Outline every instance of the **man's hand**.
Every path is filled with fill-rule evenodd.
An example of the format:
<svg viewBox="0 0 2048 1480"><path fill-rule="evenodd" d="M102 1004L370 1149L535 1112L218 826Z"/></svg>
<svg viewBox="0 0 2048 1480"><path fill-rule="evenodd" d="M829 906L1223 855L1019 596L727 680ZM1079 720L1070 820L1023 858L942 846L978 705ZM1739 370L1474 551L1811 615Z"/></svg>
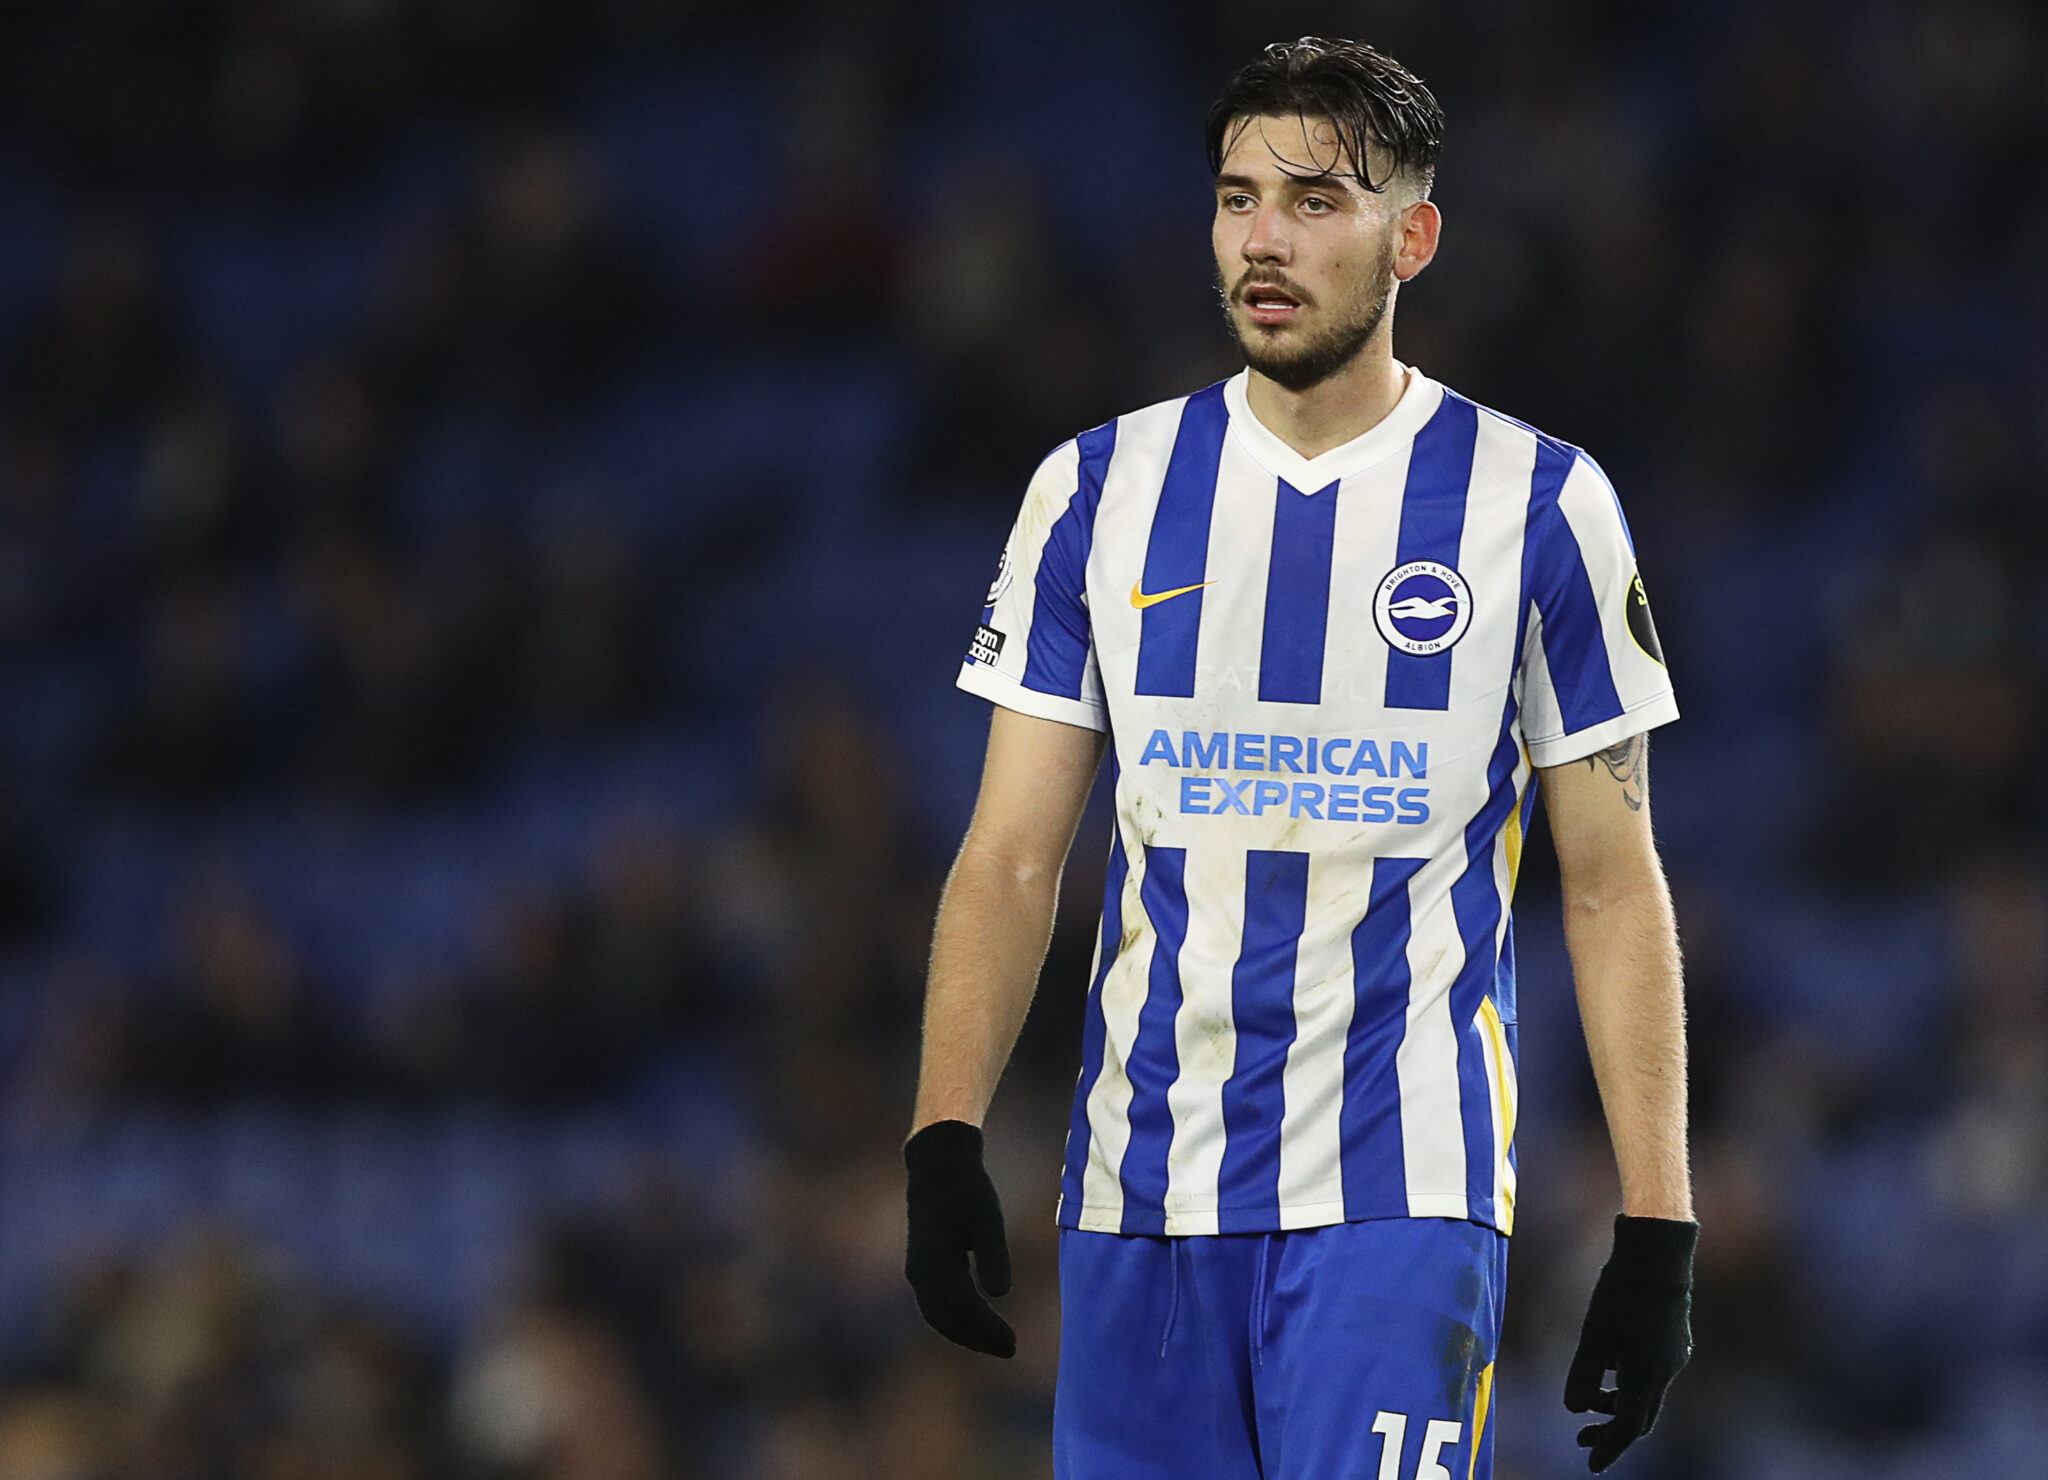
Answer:
<svg viewBox="0 0 2048 1480"><path fill-rule="evenodd" d="M1666 1391L1691 1354L1690 1312L1693 1254L1698 1232L1697 1222L1617 1216L1613 1252L1595 1286L1577 1350L1566 1379L1564 1401L1569 1412L1612 1414L1607 1423L1587 1425L1578 1435L1578 1444L1590 1449L1589 1468L1596 1473L1605 1469L1637 1438L1652 1430ZM1603 1389L1601 1380L1610 1369L1616 1373L1616 1387Z"/></svg>
<svg viewBox="0 0 2048 1480"><path fill-rule="evenodd" d="M968 1254L972 1252L981 1290L1000 1298L1011 1286L1011 1266L999 1196L983 1165L981 1130L960 1120L942 1120L922 1128L905 1145L909 1229L905 1271L923 1317L935 1330L957 1344L1005 1359L1015 1355L1016 1339L1013 1330L982 1298L969 1271Z"/></svg>

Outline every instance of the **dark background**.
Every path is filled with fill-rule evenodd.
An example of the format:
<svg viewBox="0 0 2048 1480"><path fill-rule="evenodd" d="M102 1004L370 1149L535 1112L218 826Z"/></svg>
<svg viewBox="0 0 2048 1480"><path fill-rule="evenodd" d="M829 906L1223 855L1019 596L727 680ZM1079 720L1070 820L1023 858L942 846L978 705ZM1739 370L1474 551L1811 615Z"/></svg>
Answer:
<svg viewBox="0 0 2048 1480"><path fill-rule="evenodd" d="M970 1358L922 1329L900 1278L900 1182L922 965L938 883L971 801L986 708L949 687L1008 521L1036 459L1075 431L1234 369L1210 290L1200 112L1255 45L1316 30L1371 39L1421 72L1448 108L1442 256L1399 303L1398 352L1464 392L1594 451L1625 498L1686 719L1655 738L1654 800L1689 957L1701 1242L1697 1358L1624 1476L1893 1480L2029 1472L2048 1438L2048 943L2040 725L2048 607L2048 28L2036 6L1985 0L1369 5L872 0L747 6L587 0L9 0L0 29L0 1480L1046 1477L1056 1326L1050 1208L1107 830L1100 808L1083 830L1041 999L990 1126L1019 1256L1016 1362ZM1577 1473L1561 1376L1616 1201L1539 839L1522 880L1523 1194L1499 1402L1503 1478Z"/></svg>

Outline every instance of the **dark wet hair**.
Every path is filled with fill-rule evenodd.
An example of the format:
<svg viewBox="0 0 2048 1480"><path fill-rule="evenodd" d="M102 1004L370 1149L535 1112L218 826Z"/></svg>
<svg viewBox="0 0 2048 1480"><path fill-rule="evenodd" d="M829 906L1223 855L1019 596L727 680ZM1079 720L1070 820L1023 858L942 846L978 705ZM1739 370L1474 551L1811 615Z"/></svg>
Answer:
<svg viewBox="0 0 2048 1480"><path fill-rule="evenodd" d="M1337 132L1343 154L1354 166L1347 173L1369 191L1382 192L1397 174L1412 177L1421 196L1428 197L1442 143L1445 115L1430 90L1401 64L1362 42L1310 36L1266 46L1260 56L1239 70L1209 110L1204 128L1211 175L1221 174L1223 160L1236 135L1231 128L1261 115L1329 119ZM1377 146L1393 162L1386 178L1372 180L1369 146Z"/></svg>

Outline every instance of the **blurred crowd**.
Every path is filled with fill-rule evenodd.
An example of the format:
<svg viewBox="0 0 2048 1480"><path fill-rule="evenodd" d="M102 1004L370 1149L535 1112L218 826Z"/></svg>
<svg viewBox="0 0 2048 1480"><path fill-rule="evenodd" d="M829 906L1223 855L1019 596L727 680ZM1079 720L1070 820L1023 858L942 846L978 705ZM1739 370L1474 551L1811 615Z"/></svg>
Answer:
<svg viewBox="0 0 2048 1480"><path fill-rule="evenodd" d="M1044 1476L1057 1324L1050 1214L1105 847L1099 801L1071 864L1043 989L990 1128L1018 1257L1015 1363L972 1360L923 1331L900 1280L900 1176L928 922L979 763L980 707L947 687L1003 531L1036 458L1073 432L1234 369L1212 296L1200 111L1257 44L1312 31L1371 39L1425 76L1448 108L1443 255L1400 299L1396 351L1462 391L1592 450L1622 490L1686 718L1655 738L1654 796L1690 965L1701 1243L1697 1359L1632 1470L1682 1480L2020 1474L2048 1434L2048 823L2042 723L2048 638L2048 21L2017 0L1693 4L1054 4L801 0L750 10L652 0L25 0L0 11L0 1112L0 1480L478 1475L514 1480ZM1523 1188L1500 1409L1503 1480L1551 1480L1579 1466L1556 1390L1616 1198L1538 840L1522 880Z"/></svg>

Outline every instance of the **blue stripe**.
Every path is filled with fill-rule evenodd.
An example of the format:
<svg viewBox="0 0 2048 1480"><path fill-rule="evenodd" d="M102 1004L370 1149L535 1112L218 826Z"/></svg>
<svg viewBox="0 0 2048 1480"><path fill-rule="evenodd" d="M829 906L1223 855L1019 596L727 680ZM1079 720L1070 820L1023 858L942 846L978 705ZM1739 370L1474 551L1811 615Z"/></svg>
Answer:
<svg viewBox="0 0 2048 1480"><path fill-rule="evenodd" d="M1440 408L1416 436L1407 476L1397 542L1396 567L1418 560L1432 560L1456 570L1476 443L1478 409L1473 403L1446 390ZM1389 649L1384 700L1388 708L1447 710L1455 648L1424 656Z"/></svg>
<svg viewBox="0 0 2048 1480"><path fill-rule="evenodd" d="M1518 994L1513 920L1510 901L1510 915L1504 932L1502 954L1495 971L1494 996L1497 1012L1506 1027L1514 1024L1518 1015ZM1527 790L1528 795L1533 795L1538 788L1532 783Z"/></svg>
<svg viewBox="0 0 2048 1480"><path fill-rule="evenodd" d="M1278 489L1262 638L1259 698L1266 702L1319 703L1321 698L1338 482L1308 496L1282 480Z"/></svg>
<svg viewBox="0 0 2048 1480"><path fill-rule="evenodd" d="M1219 465L1228 418L1221 382L1187 398L1150 531L1142 584L1143 592L1154 594L1196 585L1203 581ZM1193 697L1197 647L1205 591L1196 590L1143 609L1134 693L1145 695Z"/></svg>
<svg viewBox="0 0 2048 1480"><path fill-rule="evenodd" d="M1557 503L1574 451L1538 433L1538 447L1531 480L1531 495L1525 520L1520 591L1516 614L1515 652L1517 665L1525 648L1530 609L1541 587L1543 530L1551 520L1560 518Z"/></svg>
<svg viewBox="0 0 2048 1480"><path fill-rule="evenodd" d="M1178 958L1186 936L1188 909L1185 887L1186 849L1146 847L1139 900L1155 934L1146 995L1126 1069L1133 1090L1128 1111L1130 1137L1121 1169L1124 1203L1121 1233L1164 1234L1168 1155L1174 1128L1167 1093L1180 1072L1174 1026L1182 998Z"/></svg>
<svg viewBox="0 0 2048 1480"><path fill-rule="evenodd" d="M1513 924L1510 918L1501 968L1497 973L1495 1002L1504 1023L1512 1023L1518 1019L1518 1006L1513 937ZM1539 789L1533 773L1525 789L1520 807L1520 825L1523 844L1525 867L1531 825ZM1513 905L1512 894L1507 903L1511 912Z"/></svg>
<svg viewBox="0 0 2048 1480"><path fill-rule="evenodd" d="M1078 1227L1084 1199L1084 1173L1091 1151L1092 1133L1087 1113L1088 1097L1100 1074L1107 1031L1102 1002L1103 984L1120 950L1122 938L1122 900L1129 866L1119 828L1114 833L1105 882L1098 965L1086 997L1082 1033L1082 1066L1074 1097L1063 1174L1059 1222L1066 1227Z"/></svg>
<svg viewBox="0 0 2048 1480"><path fill-rule="evenodd" d="M1299 943L1305 924L1309 862L1307 853L1253 850L1247 853L1244 924L1240 954L1232 977L1232 1014L1237 1036L1233 1073L1222 1089L1221 1104L1226 1143L1219 1173L1218 1214L1219 1233L1267 1231L1279 1226L1278 1186L1284 1067L1296 1030L1293 997Z"/></svg>
<svg viewBox="0 0 2048 1480"><path fill-rule="evenodd" d="M1116 424L1113 420L1078 437L1079 461L1076 492L1046 538L1036 575L1023 685L1037 691L1076 699L1081 698L1091 639L1085 596L1086 572L1103 482L1116 443Z"/></svg>
<svg viewBox="0 0 2048 1480"><path fill-rule="evenodd" d="M1543 650L1567 734L1613 719L1623 712L1610 669L1597 599L1576 538L1557 501L1575 455L1570 449L1547 441L1539 446L1524 545L1524 579L1542 617Z"/></svg>
<svg viewBox="0 0 2048 1480"><path fill-rule="evenodd" d="M1339 1120L1345 1219L1407 1215L1407 1196L1396 1054L1405 1032L1411 976L1406 953L1411 933L1409 884L1424 860L1384 857L1374 859L1367 913L1353 932L1354 1007L1344 1052L1344 1099Z"/></svg>

